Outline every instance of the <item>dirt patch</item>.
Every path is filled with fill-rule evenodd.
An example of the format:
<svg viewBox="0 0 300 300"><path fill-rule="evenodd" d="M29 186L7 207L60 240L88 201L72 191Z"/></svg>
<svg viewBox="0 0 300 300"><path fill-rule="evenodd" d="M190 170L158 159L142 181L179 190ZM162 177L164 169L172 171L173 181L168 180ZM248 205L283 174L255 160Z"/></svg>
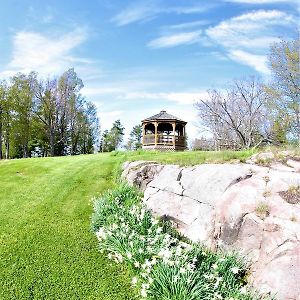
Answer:
<svg viewBox="0 0 300 300"><path fill-rule="evenodd" d="M279 192L279 194L284 200L290 204L295 204L300 203L300 186L295 186L297 187L293 187L286 191L283 191Z"/></svg>

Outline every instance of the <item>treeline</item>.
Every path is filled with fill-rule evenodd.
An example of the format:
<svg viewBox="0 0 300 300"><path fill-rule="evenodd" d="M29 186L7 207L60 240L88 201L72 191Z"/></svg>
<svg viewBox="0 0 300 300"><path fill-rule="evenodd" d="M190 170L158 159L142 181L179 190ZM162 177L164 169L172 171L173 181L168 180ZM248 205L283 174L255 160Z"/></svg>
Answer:
<svg viewBox="0 0 300 300"><path fill-rule="evenodd" d="M262 82L259 78L251 77L240 80L235 80L224 89L214 89L208 91L208 99L199 99L195 106L198 112L201 130L209 133L203 134L202 138L196 139L193 144L193 149L211 150L230 149L245 149L266 144L273 144L278 145L290 143L300 145L300 41L299 36L296 39L288 41L283 40L271 46L268 62L271 76L267 83Z"/></svg>
<svg viewBox="0 0 300 300"><path fill-rule="evenodd" d="M55 156L70 155L92 153L99 147L99 121L96 108L94 104L86 100L79 92L83 87L83 82L77 75L74 69L69 69L57 78L45 80L40 80L37 73L32 72L28 75L19 73L11 78L8 82L4 81L0 82L0 159L5 158L23 158L35 156Z"/></svg>

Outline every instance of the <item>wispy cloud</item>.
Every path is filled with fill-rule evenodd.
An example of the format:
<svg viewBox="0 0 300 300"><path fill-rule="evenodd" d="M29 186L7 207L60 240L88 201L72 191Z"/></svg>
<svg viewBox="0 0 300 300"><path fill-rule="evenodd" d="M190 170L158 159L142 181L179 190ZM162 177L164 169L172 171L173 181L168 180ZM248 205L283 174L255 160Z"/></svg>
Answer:
<svg viewBox="0 0 300 300"><path fill-rule="evenodd" d="M197 27L209 24L211 22L207 20L199 20L197 21L189 22L176 24L164 26L163 29L168 30L183 30Z"/></svg>
<svg viewBox="0 0 300 300"><path fill-rule="evenodd" d="M269 73L269 70L267 66L267 57L264 55L251 54L251 53L241 50L231 50L228 54L230 58L248 66L253 67L256 71L260 73L267 74Z"/></svg>
<svg viewBox="0 0 300 300"><path fill-rule="evenodd" d="M201 91L198 92L164 92L152 93L148 92L136 93L127 93L125 96L126 99L145 99L161 101L164 100L177 103L177 104L181 105L185 105L192 104L199 100L200 98L205 100L208 96L207 92Z"/></svg>
<svg viewBox="0 0 300 300"><path fill-rule="evenodd" d="M294 16L278 10L258 10L240 15L224 21L213 27L208 28L206 31L207 36L216 43L224 48L229 58L252 67L257 71L261 73L267 73L266 58L266 54L271 43L278 41L278 28L292 28L296 21Z"/></svg>
<svg viewBox="0 0 300 300"><path fill-rule="evenodd" d="M72 55L72 50L82 44L87 38L87 34L86 30L77 28L77 29L59 37L55 36L50 37L36 32L22 31L16 33L13 38L13 45L12 58L1 75L7 75L9 76L17 72L22 72L27 73L33 70L37 71L42 75L56 74L76 64L82 65L83 64L89 64L91 61L87 59L78 57Z"/></svg>
<svg viewBox="0 0 300 300"><path fill-rule="evenodd" d="M161 48L172 47L185 44L190 44L198 42L202 31L195 31L191 32L185 32L167 35L166 36L162 36L149 42L148 46L152 48Z"/></svg>
<svg viewBox="0 0 300 300"><path fill-rule="evenodd" d="M142 3L130 6L125 9L112 18L112 20L116 25L121 26L140 21L149 19L155 17L160 11L158 7L152 3L148 2L150 3Z"/></svg>
<svg viewBox="0 0 300 300"><path fill-rule="evenodd" d="M200 4L177 6L167 5L163 2L158 1L149 1L141 0L143 1L136 2L127 7L112 18L112 22L113 22L118 26L122 26L130 24L136 22L144 22L152 19L156 17L161 14L168 14L172 13L175 14L193 14L202 13L210 9L213 5L204 4L198 5Z"/></svg>
<svg viewBox="0 0 300 300"><path fill-rule="evenodd" d="M198 91L193 91L171 92L151 92L143 90L133 92L128 89L124 88L100 88L102 87L87 88L85 87L82 91L85 96L97 96L110 95L108 94L114 95L114 99L129 100L139 100L137 101L146 100L151 100L159 102L162 101L167 101L176 103L180 105L189 105L194 103L201 98L202 99L207 99L207 92L202 90Z"/></svg>

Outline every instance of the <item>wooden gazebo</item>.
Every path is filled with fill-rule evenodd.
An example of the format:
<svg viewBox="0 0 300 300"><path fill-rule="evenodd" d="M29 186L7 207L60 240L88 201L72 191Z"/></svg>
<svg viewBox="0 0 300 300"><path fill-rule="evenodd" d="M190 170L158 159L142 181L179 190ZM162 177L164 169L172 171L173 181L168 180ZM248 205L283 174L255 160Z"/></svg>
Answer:
<svg viewBox="0 0 300 300"><path fill-rule="evenodd" d="M174 116L167 113L166 111L162 110L161 112L151 117L147 118L142 121L143 131L143 137L142 139L143 149L165 151L179 151L185 150L186 146L185 137L185 128L186 122Z"/></svg>

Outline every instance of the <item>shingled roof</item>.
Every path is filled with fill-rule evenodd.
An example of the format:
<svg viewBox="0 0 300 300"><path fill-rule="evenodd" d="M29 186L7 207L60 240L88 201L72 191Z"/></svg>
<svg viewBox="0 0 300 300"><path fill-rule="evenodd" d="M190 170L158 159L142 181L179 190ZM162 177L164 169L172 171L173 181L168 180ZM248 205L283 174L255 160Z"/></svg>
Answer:
<svg viewBox="0 0 300 300"><path fill-rule="evenodd" d="M148 121L165 120L171 120L175 121L184 122L184 121L178 118L177 117L167 113L165 110L161 110L163 111L159 111L161 112L157 114L143 120L144 121Z"/></svg>

